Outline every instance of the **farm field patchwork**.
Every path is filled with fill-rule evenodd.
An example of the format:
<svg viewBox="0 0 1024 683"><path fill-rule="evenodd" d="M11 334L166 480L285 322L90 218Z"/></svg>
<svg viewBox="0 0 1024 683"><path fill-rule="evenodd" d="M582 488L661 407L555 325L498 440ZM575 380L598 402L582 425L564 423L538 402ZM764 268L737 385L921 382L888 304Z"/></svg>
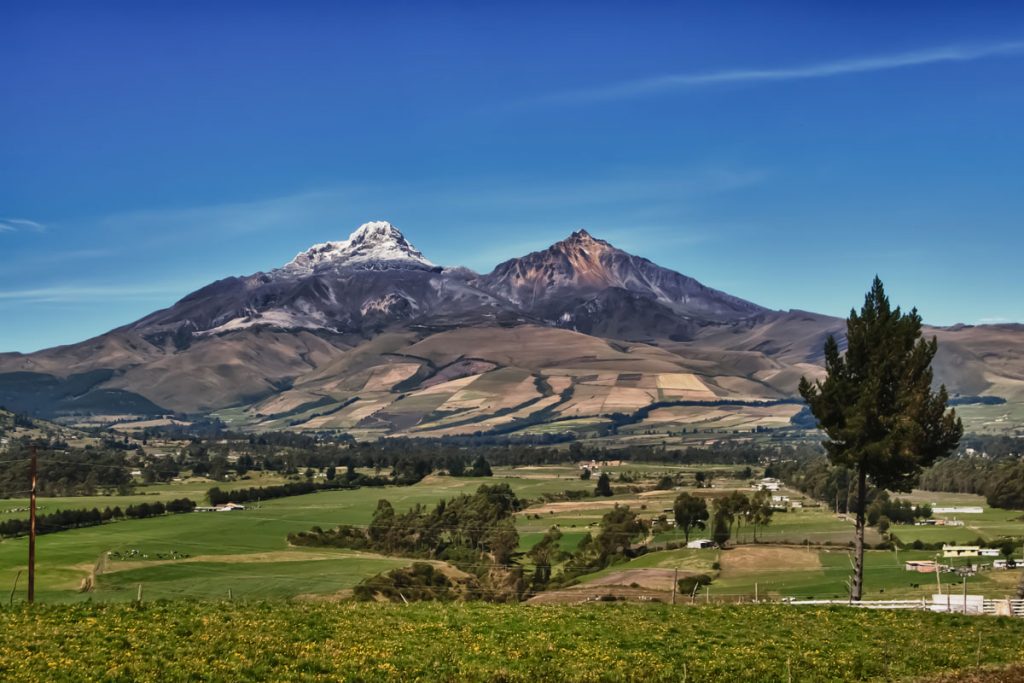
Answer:
<svg viewBox="0 0 1024 683"><path fill-rule="evenodd" d="M431 477L409 487L369 487L353 490L337 490L265 501L238 513L195 513L138 520L128 520L39 536L38 542L37 597L46 602L97 599L134 599L139 582L151 597L222 598L230 587L236 596L253 598L294 596L307 593L332 594L352 586L370 575L412 562L403 558L384 558L330 549L315 551L288 547L287 534L317 526L328 528L341 524L368 524L379 499L388 498L400 511L417 504L431 506L441 499L475 491L482 484L508 482L520 497L531 498L568 489L592 488L593 483L536 473L528 477L503 477L511 471L499 468L494 478ZM150 502L189 495L200 502L213 482L203 481L141 488L138 496L40 499L48 512L63 507L73 508ZM0 576L13 586L18 573L26 568L27 539L23 537L0 541ZM140 557L127 561L105 558L109 551L125 556L135 550ZM236 486L270 485L279 479L234 482ZM28 505L25 500L8 500L4 508L12 510ZM94 581L94 591L81 593L82 581L88 577ZM9 512L8 516L24 517L24 513ZM172 555L189 557L167 561Z"/></svg>
<svg viewBox="0 0 1024 683"><path fill-rule="evenodd" d="M936 519L953 519L964 522L964 526L918 526L896 525L890 531L906 544L918 540L927 543L970 543L980 538L986 541L992 541L1004 537L1021 537L1024 533L1024 513L1018 510L1003 510L989 507L984 497L979 495L914 490L911 494L896 494L916 504L926 504L936 507L983 507L982 513L941 513L933 515Z"/></svg>
<svg viewBox="0 0 1024 683"><path fill-rule="evenodd" d="M428 477L414 486L331 491L266 501L236 513L198 513L119 522L40 536L37 593L42 602L133 599L140 583L147 598L185 597L221 599L229 594L244 599L336 596L368 576L413 562L409 559L340 550L288 547L287 533L346 524L367 525L379 500L386 497L399 511L474 491L482 484L506 483L535 504L516 515L520 552L527 552L554 525L561 529L560 549L571 552L588 532L596 532L602 515L615 505L628 505L649 521L668 511L678 490L631 492L619 475L655 480L665 473L715 472L715 489L685 489L709 499L735 489L748 490L746 481L728 478L737 468L725 466L683 467L664 464L624 462L605 466L618 493L611 497L536 503L545 494L593 490L595 480L581 481L578 466L495 467L493 478ZM850 559L843 547L853 540L853 524L819 506L775 514L770 525L757 531L760 543L811 544L791 549L793 557L815 557L814 566L755 559L765 546L744 546L726 551L710 593L719 597L753 595L755 582L763 595L828 597L845 594ZM44 513L66 508L119 506L187 496L200 503L213 484L225 489L282 483L280 477L254 474L251 479L222 483L201 479L141 487L135 495L40 499ZM638 576L669 589L668 571L709 570L709 552L685 550L658 551L579 579L582 584L619 585L608 577L622 571L666 570ZM891 552L869 552L867 580L870 596L928 595L931 578L908 577ZM898 536L910 532L945 540L952 530L965 540L1002 534L1022 535L1024 528L1017 512L987 509L966 528L893 527ZM0 541L0 579L13 586L18 571L25 569L26 539L17 538ZM970 580L991 597L1012 592L1015 572L988 573ZM979 497L914 492L913 499L944 504L979 504ZM648 538L655 548L684 543L683 533L673 529ZM25 500L7 500L0 518L24 517ZM752 526L740 525L733 539L746 544L753 540ZM932 559L934 550L900 554L901 559ZM754 557L737 570L735 560L746 553ZM870 528L867 540L874 545L882 539ZM707 531L695 531L690 538L706 537ZM521 559L530 572L529 559Z"/></svg>
<svg viewBox="0 0 1024 683"><path fill-rule="evenodd" d="M640 586L667 600L677 569L679 577L696 574L712 576L714 581L695 596L696 601L726 602L749 601L756 595L762 598L841 599L848 595L847 583L852 572L850 552L838 549L823 550L788 546L748 545L722 551L686 549L652 552L629 561L612 565L600 571L580 577L579 584L563 591L558 601L569 602ZM867 551L865 555L866 599L930 599L937 590L935 575L907 572L903 563L909 560L935 560L935 553L930 551L908 551L897 554L889 551ZM1014 594L1023 572L1016 571L986 571L968 579L968 591L992 597L1003 597ZM961 578L944 572L941 577L943 591L959 594L962 585Z"/></svg>

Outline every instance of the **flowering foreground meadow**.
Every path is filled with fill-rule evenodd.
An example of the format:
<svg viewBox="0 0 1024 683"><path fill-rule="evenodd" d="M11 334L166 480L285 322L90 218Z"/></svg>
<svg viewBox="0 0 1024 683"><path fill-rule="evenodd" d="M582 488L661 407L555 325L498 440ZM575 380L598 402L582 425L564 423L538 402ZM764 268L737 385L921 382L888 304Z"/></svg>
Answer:
<svg viewBox="0 0 1024 683"><path fill-rule="evenodd" d="M766 605L686 607L593 604L585 606L535 607L476 604L193 603L180 601L131 604L17 607L0 611L0 679L7 681L239 681L432 680L443 681L790 681L899 680L1024 660L1024 620L837 608L808 609Z"/></svg>

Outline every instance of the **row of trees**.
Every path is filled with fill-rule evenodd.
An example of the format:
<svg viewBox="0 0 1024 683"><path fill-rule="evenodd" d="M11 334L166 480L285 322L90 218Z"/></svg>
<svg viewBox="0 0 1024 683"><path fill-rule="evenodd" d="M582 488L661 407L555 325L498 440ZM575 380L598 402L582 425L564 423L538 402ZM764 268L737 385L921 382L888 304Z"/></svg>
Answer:
<svg viewBox="0 0 1024 683"><path fill-rule="evenodd" d="M278 485L222 490L219 486L208 489L207 498L212 506L222 505L229 502L242 503L261 501L308 494L318 491L357 488L364 486L382 486L399 483L392 479L364 475L350 471L341 477L327 477L325 481L315 482L310 480L293 482Z"/></svg>
<svg viewBox="0 0 1024 683"><path fill-rule="evenodd" d="M449 560L468 569L478 570L481 564L505 565L509 563L519 542L513 516L523 505L508 484L481 485L475 493L441 501L431 509L418 505L400 514L388 500L380 500L369 525L365 528L349 525L343 525L328 531L316 527L309 531L289 534L289 542L295 545L345 547L402 556Z"/></svg>
<svg viewBox="0 0 1024 683"><path fill-rule="evenodd" d="M921 471L918 486L925 490L984 495L990 507L1010 509L1024 509L1024 461L1011 456L997 459L977 456L959 456L941 459ZM833 464L826 457L814 457L809 460L799 460L770 464L766 469L766 476L777 477L791 486L841 512L851 511L856 501L855 480L851 468ZM865 493L866 509L870 510L878 498L886 496L885 491L869 484Z"/></svg>
<svg viewBox="0 0 1024 683"><path fill-rule="evenodd" d="M1014 456L1006 456L997 458L969 456L944 459L922 473L920 487L930 490L980 494L985 496L989 506L1012 509L1024 509L1024 461Z"/></svg>
<svg viewBox="0 0 1024 683"><path fill-rule="evenodd" d="M909 501L897 498L891 498L888 493L883 491L874 500L867 509L866 517L869 526L879 525L881 531L886 531L882 526L888 527L888 523L912 524L917 520L931 518L933 509L927 504L916 506Z"/></svg>
<svg viewBox="0 0 1024 683"><path fill-rule="evenodd" d="M170 514L175 514L192 512L197 505L189 499L183 498L170 501L166 504L159 502L131 505L123 510L119 507L106 507L102 512L98 508L86 509L68 509L37 516L36 525L37 534L45 534L72 529L99 525L105 522L127 518L140 519ZM0 522L0 537L13 537L27 535L30 530L30 519L10 519Z"/></svg>
<svg viewBox="0 0 1024 683"><path fill-rule="evenodd" d="M350 437L323 440L311 435L269 433L254 436L227 434L212 438L195 438L172 457L156 458L143 463L143 477L147 482L168 481L185 470L215 479L224 479L233 473L240 476L254 469L295 475L307 468L322 470L330 467L370 469L394 472L397 478L414 479L432 471L444 471L454 476L488 476L491 467L554 464L592 460L655 461L682 464L750 464L797 457L816 448L812 445L780 445L760 446L755 444L723 442L710 447L669 449L660 445L607 448L574 441L568 448L505 440L499 444L450 439L398 438L359 443Z"/></svg>
<svg viewBox="0 0 1024 683"><path fill-rule="evenodd" d="M728 495L714 498L711 511L709 511L706 499L686 492L680 493L674 501L673 510L677 528L683 531L685 540L688 544L692 531L707 529L710 521L712 541L723 547L745 523L751 526L753 531L753 541L757 541L758 530L762 529L770 524L774 512L770 495L767 491L759 491L749 496L739 491L735 491Z"/></svg>
<svg viewBox="0 0 1024 683"><path fill-rule="evenodd" d="M82 449L69 447L62 443L37 444L37 493L41 496L64 496L95 495L102 492L116 492L123 495L132 492L132 479L126 454L123 450L89 447ZM23 497L28 489L31 442L19 440L13 443L0 464L0 495L7 497Z"/></svg>
<svg viewBox="0 0 1024 683"><path fill-rule="evenodd" d="M147 503L142 503L135 505L129 505L124 511L125 517L130 518L139 519L170 514L190 513L196 508L196 502L186 498L172 500L165 504L161 502Z"/></svg>

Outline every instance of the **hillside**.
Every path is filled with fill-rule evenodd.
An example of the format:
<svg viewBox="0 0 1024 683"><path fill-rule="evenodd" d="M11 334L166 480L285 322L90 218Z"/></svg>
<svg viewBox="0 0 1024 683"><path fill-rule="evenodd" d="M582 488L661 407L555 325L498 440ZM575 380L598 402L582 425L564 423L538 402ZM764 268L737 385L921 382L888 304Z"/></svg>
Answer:
<svg viewBox="0 0 1024 683"><path fill-rule="evenodd" d="M0 354L0 403L25 413L66 422L217 414L241 429L344 429L366 436L393 434L431 435L514 432L550 424L552 429L578 429L604 424L612 413L630 414L653 403L771 402L782 407L768 418L751 415L733 428L786 426L800 376L819 376L823 340L843 333L843 320L804 311L773 311L732 296L580 231L544 250L504 262L485 275L435 265L389 222L363 224L346 240L315 245L274 271L216 281L167 308L91 340L28 354ZM956 396L1005 398L1006 406L974 411L981 429L1004 429L1024 398L1024 325L929 328L941 340L936 375ZM669 416L660 425L681 424Z"/></svg>

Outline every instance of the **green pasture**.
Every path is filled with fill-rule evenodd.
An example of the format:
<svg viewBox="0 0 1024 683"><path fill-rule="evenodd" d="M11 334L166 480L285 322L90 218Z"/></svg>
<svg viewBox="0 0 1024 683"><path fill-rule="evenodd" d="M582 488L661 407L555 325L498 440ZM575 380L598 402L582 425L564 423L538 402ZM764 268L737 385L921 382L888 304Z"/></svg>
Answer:
<svg viewBox="0 0 1024 683"><path fill-rule="evenodd" d="M538 503L542 496L572 490L593 490L597 480L581 481L574 466L495 468L493 478L459 478L432 476L414 486L332 491L266 501L240 512L183 514L142 520L129 520L41 536L38 540L37 596L44 602L133 599L140 583L148 597L223 598L229 593L240 598L273 598L309 594L328 595L349 588L363 578L410 561L336 549L289 548L286 535L311 528L368 523L379 500L386 497L400 511L418 504L430 507L441 499L472 492L482 484L508 483L520 497ZM822 597L845 594L850 561L845 550L823 551L820 546L844 546L853 540L853 524L821 507L775 513L770 526L757 530L760 543L809 544L805 551L820 557L820 567L753 567L748 574L725 575L710 590L728 593L752 593L755 581L763 592ZM747 482L725 478L735 467L678 467L654 463L628 463L610 469L617 494L610 498L559 502L541 507L534 505L516 516L521 552L526 552L555 524L562 532L561 548L570 552L588 532L594 532L610 504L627 504L649 521L671 507L677 491L638 495L614 480L625 470L653 480L665 473L719 470L715 489L686 489L712 496L747 487ZM223 483L200 479L140 487L134 495L39 499L44 513L63 508L101 508L185 497L203 503L206 491L215 484L223 489L279 484L282 478L255 474L249 479ZM968 541L977 537L1024 536L1020 512L987 509L983 514L969 517L968 528L892 527L901 540ZM919 582L921 595L932 589L923 587L934 577L908 576L891 552L869 552L867 592L884 590L886 595L917 595L909 584ZM630 567L707 566L711 551L682 550L651 553L625 565ZM18 572L26 568L27 540L20 538L0 541L0 586L13 586ZM925 503L976 505L979 498L917 491L912 496ZM1012 572L977 576L978 587L992 594L1009 591ZM654 547L683 542L683 533L673 530L653 537ZM0 518L25 514L5 511L28 504L25 500L0 502ZM733 543L750 543L753 539L752 527L739 525ZM97 570L93 591L79 592L83 581ZM132 561L107 558L108 551L126 555L136 550ZM873 545L882 539L871 529L867 541ZM20 576L20 591L24 589L25 575ZM698 531L690 539L707 535Z"/></svg>
<svg viewBox="0 0 1024 683"><path fill-rule="evenodd" d="M273 586L270 596L312 592L333 592L353 585L361 579L397 564L406 564L405 559L356 557L342 550L289 548L286 535L316 526L327 528L342 524L368 524L379 499L386 498L400 511L417 504L430 506L442 499L473 491L482 484L509 483L519 496L536 496L547 490L563 490L572 483L550 479L495 478L432 477L410 487L378 487L324 492L266 501L239 512L194 513L112 523L40 536L37 545L37 596L44 601L82 600L92 597L133 597L138 582L160 595L186 595L196 597L222 597L232 584L240 594L260 595L259 586ZM26 568L27 538L17 538L0 541L0 581L12 586L18 571ZM127 552L134 549L150 557L125 572L119 560L107 560L107 571L98 575L94 593L78 593L80 583L109 551ZM156 557L173 553L190 556L187 561L163 562ZM180 497L189 485L183 484L162 493L170 497ZM337 556L307 561L306 556L332 554ZM130 497L109 501L124 506ZM153 495L141 499L156 500Z"/></svg>
<svg viewBox="0 0 1024 683"><path fill-rule="evenodd" d="M593 582L606 585L608 578L626 571L630 582L638 580L634 570L678 569L681 575L701 573L714 577L713 584L699 592L700 600L727 601L752 598L756 593L763 598L842 599L849 595L848 582L852 573L852 553L844 550L764 546L743 546L726 550L708 549L682 549L652 552L626 562L617 563L597 572L580 577L579 583L583 585ZM865 553L865 599L930 599L939 589L935 574L924 574L907 571L904 563L909 560L935 560L937 554L932 551L869 551ZM967 579L969 592L994 597L1013 595L1024 571L984 571ZM963 580L954 573L944 572L939 577L942 592L962 593ZM730 567L730 557L743 555L742 567ZM771 556L778 551L785 553L781 558Z"/></svg>
<svg viewBox="0 0 1024 683"><path fill-rule="evenodd" d="M107 495L61 497L39 497L36 502L39 514L48 514L65 509L100 509L119 506L123 509L130 505L144 503L167 502L174 499L188 498L200 505L205 505L207 491L215 486L225 490L233 490L243 488L271 486L286 483L286 478L275 474L254 472L246 478L223 482L213 481L202 477L191 478L178 482L144 485L137 485L134 494L126 495L111 494ZM28 517L25 511L29 504L28 498L12 498L0 500L0 519Z"/></svg>
<svg viewBox="0 0 1024 683"><path fill-rule="evenodd" d="M955 514L934 514L935 518L956 519L964 522L964 527L894 525L889 531L907 545L918 539L926 543L942 543L959 544L972 542L979 538L991 543L1004 538L1013 538L1020 542L1024 537L1024 513L1018 510L1007 510L989 507L984 497L977 495L916 490L909 494L894 494L898 497L905 498L917 504L948 507L982 506L982 514L961 513Z"/></svg>

